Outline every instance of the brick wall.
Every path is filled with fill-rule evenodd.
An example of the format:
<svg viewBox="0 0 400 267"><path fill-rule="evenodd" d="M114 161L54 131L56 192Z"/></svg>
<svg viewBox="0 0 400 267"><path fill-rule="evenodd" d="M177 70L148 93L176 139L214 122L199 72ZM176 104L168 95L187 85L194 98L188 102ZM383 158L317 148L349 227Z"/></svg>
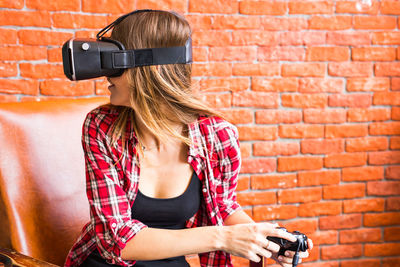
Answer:
<svg viewBox="0 0 400 267"><path fill-rule="evenodd" d="M122 14L137 8L156 8L176 10L186 15L193 27L194 61L193 73L195 87L203 91L205 99L215 107L221 109L239 129L243 158L243 164L238 189L238 201L256 221L277 221L289 229L302 231L314 240L315 247L306 266L400 266L400 67L400 31L400 1L309 1L165 0L0 0L0 102L27 101L71 97L88 97L107 94L107 83L104 79L70 82L63 75L60 46L70 37L94 37L96 32ZM248 264L243 259L235 257L235 267Z"/></svg>

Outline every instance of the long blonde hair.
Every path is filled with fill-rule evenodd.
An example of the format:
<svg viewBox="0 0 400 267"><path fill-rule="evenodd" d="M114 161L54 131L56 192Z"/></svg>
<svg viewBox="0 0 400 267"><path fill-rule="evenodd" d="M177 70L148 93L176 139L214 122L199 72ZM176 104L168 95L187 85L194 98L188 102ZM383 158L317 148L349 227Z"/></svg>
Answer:
<svg viewBox="0 0 400 267"><path fill-rule="evenodd" d="M128 120L131 120L133 128L138 139L139 152L143 153L142 149L143 143L138 126L134 119L135 114L141 117L146 126L160 143L171 138L177 138L190 146L191 142L189 137L170 126L174 124L188 125L197 119L198 115L223 116L197 98L192 92L191 79L192 64L171 64L156 66L144 66L128 69L128 82L130 90L130 103L135 110L129 107L118 107L120 112L111 132L111 141L115 142L122 137L123 147L125 143L125 131ZM191 34L190 24L180 15L172 12L162 11L150 11L132 14L116 25L111 34L111 38L119 41L128 49L135 49L180 46L184 46Z"/></svg>

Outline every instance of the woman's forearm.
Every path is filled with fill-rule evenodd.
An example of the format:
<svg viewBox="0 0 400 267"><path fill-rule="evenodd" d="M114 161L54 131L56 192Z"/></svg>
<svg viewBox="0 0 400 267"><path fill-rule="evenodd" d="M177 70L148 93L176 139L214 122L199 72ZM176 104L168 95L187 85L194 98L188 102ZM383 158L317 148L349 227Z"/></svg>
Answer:
<svg viewBox="0 0 400 267"><path fill-rule="evenodd" d="M174 230L151 228L145 228L136 234L135 237L128 241L125 248L121 252L121 257L125 260L154 260L199 253L209 252L221 249L223 240L222 227L224 226L206 226L204 227L190 228L178 230Z"/></svg>
<svg viewBox="0 0 400 267"><path fill-rule="evenodd" d="M245 212L241 209L238 210L226 218L224 222L224 225L233 225L247 223L254 223L254 220Z"/></svg>

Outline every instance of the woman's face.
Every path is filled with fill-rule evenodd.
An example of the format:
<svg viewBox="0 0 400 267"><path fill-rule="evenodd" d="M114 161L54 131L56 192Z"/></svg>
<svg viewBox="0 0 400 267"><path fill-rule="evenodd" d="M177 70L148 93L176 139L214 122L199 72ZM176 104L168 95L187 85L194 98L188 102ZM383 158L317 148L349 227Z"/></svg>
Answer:
<svg viewBox="0 0 400 267"><path fill-rule="evenodd" d="M129 88L127 78L128 73L126 70L121 76L117 77L107 77L107 79L110 84L107 89L111 92L110 99L111 104L115 105L126 106L130 106L129 95Z"/></svg>

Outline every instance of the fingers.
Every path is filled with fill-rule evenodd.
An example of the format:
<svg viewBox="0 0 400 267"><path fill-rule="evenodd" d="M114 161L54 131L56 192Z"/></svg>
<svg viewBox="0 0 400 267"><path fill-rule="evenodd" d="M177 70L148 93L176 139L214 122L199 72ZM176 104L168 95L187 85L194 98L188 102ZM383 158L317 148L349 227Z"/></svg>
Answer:
<svg viewBox="0 0 400 267"><path fill-rule="evenodd" d="M308 244L308 248L311 250L313 248L313 244L312 240L308 238L307 242Z"/></svg>

